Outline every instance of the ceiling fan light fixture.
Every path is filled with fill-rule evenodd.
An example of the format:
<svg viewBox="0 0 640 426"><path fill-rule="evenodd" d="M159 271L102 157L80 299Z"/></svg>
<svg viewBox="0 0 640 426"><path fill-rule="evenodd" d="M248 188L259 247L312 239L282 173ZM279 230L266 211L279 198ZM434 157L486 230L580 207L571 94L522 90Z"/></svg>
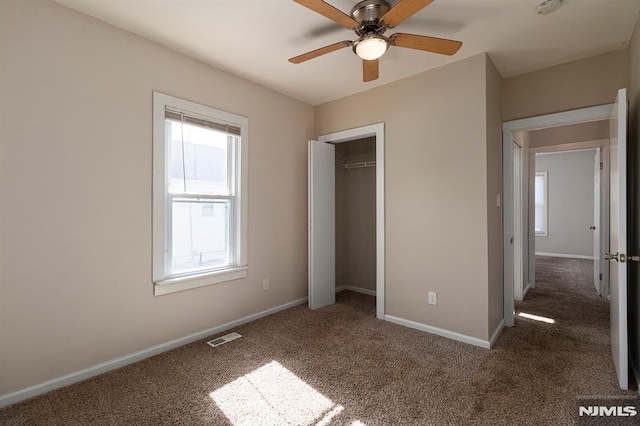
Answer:
<svg viewBox="0 0 640 426"><path fill-rule="evenodd" d="M374 60L380 58L386 51L389 45L389 41L386 37L376 34L362 36L362 37L354 42L353 49L358 56L364 60Z"/></svg>
<svg viewBox="0 0 640 426"><path fill-rule="evenodd" d="M343 27L354 32L358 38L356 41L345 40L316 49L289 59L291 63L298 64L346 47L351 46L354 53L362 60L363 82L369 82L379 78L379 58L384 55L387 49L392 46L451 56L461 48L462 42L453 40L407 33L396 33L388 37L383 35L387 30L394 28L426 6L434 0L394 0L394 6L390 4L391 0L363 0L356 4L349 15L334 7L325 0L292 0L295 2L331 20ZM545 0L549 2L559 2L562 0Z"/></svg>

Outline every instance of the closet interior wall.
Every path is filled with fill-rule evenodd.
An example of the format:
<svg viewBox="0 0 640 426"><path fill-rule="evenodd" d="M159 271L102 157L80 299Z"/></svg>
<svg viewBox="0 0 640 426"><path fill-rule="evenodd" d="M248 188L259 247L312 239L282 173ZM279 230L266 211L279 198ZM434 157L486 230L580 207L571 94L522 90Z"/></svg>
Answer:
<svg viewBox="0 0 640 426"><path fill-rule="evenodd" d="M370 294L376 291L376 151L375 137L335 144L336 174L335 178L336 190L336 288L352 287L354 289L361 289Z"/></svg>

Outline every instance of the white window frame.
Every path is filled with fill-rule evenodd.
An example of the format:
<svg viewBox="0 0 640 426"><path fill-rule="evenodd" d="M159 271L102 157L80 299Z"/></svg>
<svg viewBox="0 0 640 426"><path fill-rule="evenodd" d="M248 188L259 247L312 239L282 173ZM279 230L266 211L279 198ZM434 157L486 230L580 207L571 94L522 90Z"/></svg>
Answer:
<svg viewBox="0 0 640 426"><path fill-rule="evenodd" d="M548 189L548 171L543 171L539 172L535 172L535 177L543 177L544 195L542 214L543 215L542 219L543 227L542 231L538 231L534 229L535 236L546 237L548 236L548 211L549 207L548 202L549 198ZM535 189L535 181L534 183L534 191ZM535 223L535 217L534 219L534 225ZM534 207L534 212L536 210Z"/></svg>
<svg viewBox="0 0 640 426"><path fill-rule="evenodd" d="M247 277L247 221L248 179L248 119L244 117L153 91L153 269L154 296L162 295L243 278ZM168 225L170 202L168 191L168 173L170 160L167 155L169 151L168 140L165 136L165 112L167 108L205 118L213 122L230 124L240 128L240 140L236 149L235 180L236 186L235 201L232 220L234 224L231 239L231 246L235 256L235 265L227 268L174 276L169 275L167 258L168 254L168 233L171 229Z"/></svg>

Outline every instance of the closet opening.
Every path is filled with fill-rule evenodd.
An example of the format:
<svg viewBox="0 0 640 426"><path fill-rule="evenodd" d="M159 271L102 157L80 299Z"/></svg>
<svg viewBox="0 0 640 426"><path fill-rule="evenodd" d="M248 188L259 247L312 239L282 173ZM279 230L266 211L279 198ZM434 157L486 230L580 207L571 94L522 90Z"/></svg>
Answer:
<svg viewBox="0 0 640 426"><path fill-rule="evenodd" d="M316 141L308 141L309 179L309 202L308 206L309 226L309 261L308 304L311 309L317 309L335 303L335 293L344 289L375 296L376 318L385 320L385 239L384 146L384 122L333 133L322 135Z"/></svg>
<svg viewBox="0 0 640 426"><path fill-rule="evenodd" d="M361 139L335 144L335 279L336 293L347 290L376 297L376 137L368 137Z"/></svg>

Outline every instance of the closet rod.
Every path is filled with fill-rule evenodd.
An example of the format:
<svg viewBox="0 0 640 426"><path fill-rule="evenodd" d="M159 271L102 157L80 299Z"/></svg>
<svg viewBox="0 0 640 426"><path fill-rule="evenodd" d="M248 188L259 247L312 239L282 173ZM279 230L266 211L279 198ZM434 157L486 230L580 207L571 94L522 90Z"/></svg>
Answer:
<svg viewBox="0 0 640 426"><path fill-rule="evenodd" d="M336 168L341 169L351 169L358 168L371 167L375 167L376 165L376 161L368 161L366 162L348 163L337 166Z"/></svg>

